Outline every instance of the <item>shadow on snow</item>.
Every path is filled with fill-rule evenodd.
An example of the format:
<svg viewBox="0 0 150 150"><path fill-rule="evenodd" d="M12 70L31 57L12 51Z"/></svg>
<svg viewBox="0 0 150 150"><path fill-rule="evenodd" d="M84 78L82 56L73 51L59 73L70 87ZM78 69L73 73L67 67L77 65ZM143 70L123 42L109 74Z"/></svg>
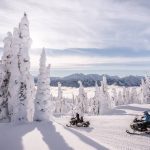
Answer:
<svg viewBox="0 0 150 150"><path fill-rule="evenodd" d="M107 148L101 145L95 141L88 137L82 134L77 131L75 131L75 130L70 128L64 127L66 129L71 132L75 135L77 136L85 143L98 150L109 150Z"/></svg>
<svg viewBox="0 0 150 150"><path fill-rule="evenodd" d="M47 123L45 122L43 123L41 123L37 124L37 128L41 133L43 137L43 141L46 143L49 148L49 149L54 150L74 150L70 147L69 147L61 135L57 132L56 131L55 127L52 122Z"/></svg>
<svg viewBox="0 0 150 150"><path fill-rule="evenodd" d="M114 108L105 114L108 115L128 115L135 116L135 114L128 113L127 110L130 110L140 112L144 112L144 111L149 109L146 107L144 108L143 106L143 108L130 105L121 105L123 106L119 106Z"/></svg>
<svg viewBox="0 0 150 150"><path fill-rule="evenodd" d="M0 146L0 150L23 150L24 148L22 142L22 137L29 132L33 130L34 130L35 126L32 125L34 124L27 124L21 125L23 124L18 125L14 125L10 123L1 124L0 136L0 140L2 144Z"/></svg>

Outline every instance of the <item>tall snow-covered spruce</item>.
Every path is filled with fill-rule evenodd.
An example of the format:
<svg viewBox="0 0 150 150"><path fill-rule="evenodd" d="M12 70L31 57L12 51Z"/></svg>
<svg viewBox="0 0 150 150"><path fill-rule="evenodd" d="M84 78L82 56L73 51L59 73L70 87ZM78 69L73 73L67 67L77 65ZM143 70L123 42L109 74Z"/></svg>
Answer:
<svg viewBox="0 0 150 150"><path fill-rule="evenodd" d="M84 88L81 81L78 81L79 85L79 93L77 97L77 102L76 111L82 116L83 116L85 112L86 114L88 109L87 106L88 108L87 101L87 94L84 90Z"/></svg>
<svg viewBox="0 0 150 150"><path fill-rule="evenodd" d="M40 60L40 66L38 78L38 82L36 95L35 102L35 109L34 120L39 121L49 121L51 115L50 102L51 98L50 97L50 66L49 64L46 68L46 58L45 49L43 49Z"/></svg>
<svg viewBox="0 0 150 150"><path fill-rule="evenodd" d="M12 44L12 35L9 31L7 34L7 37L3 40L4 44L4 52L2 57L1 68L1 76L0 93L0 120L7 119L8 119L9 116L8 115L8 89L10 77L10 72L9 68L10 69L12 54L11 46Z"/></svg>
<svg viewBox="0 0 150 150"><path fill-rule="evenodd" d="M145 76L145 79L142 79L141 84L141 103L150 103L150 77L149 76Z"/></svg>
<svg viewBox="0 0 150 150"><path fill-rule="evenodd" d="M64 102L63 97L63 92L61 88L61 84L62 83L58 82L58 96L56 97L55 104L55 113L59 113L62 114L63 112L63 100Z"/></svg>
<svg viewBox="0 0 150 150"><path fill-rule="evenodd" d="M100 90L101 94L100 97L101 95L100 109L100 115L102 115L108 112L110 108L110 104L111 106L109 99L110 101L109 96L107 85L107 80L105 76L103 76L103 80L101 82L101 89Z"/></svg>
<svg viewBox="0 0 150 150"><path fill-rule="evenodd" d="M33 105L34 93L34 84L33 79L29 71L30 67L30 59L28 53L29 50L31 45L31 40L29 30L29 22L25 13L23 17L24 18L22 18L18 28L14 28L13 36L10 32L8 35L4 40L4 53L2 57L2 62L5 69L5 75L3 81L5 81L5 92L5 98L7 102L6 107L8 107L7 116L9 116L11 122L23 122L32 121L33 119L33 113L34 109ZM2 85L4 85L3 82ZM7 80L7 85L6 83Z"/></svg>
<svg viewBox="0 0 150 150"><path fill-rule="evenodd" d="M95 86L95 94L92 100L91 105L92 105L90 111L93 113L91 114L98 115L99 115L100 111L100 88L97 83L96 81Z"/></svg>

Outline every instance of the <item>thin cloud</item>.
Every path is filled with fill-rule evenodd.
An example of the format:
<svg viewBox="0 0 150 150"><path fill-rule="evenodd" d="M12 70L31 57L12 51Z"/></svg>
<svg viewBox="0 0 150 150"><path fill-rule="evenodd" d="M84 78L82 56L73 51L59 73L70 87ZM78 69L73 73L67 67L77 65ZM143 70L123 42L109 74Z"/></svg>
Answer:
<svg viewBox="0 0 150 150"><path fill-rule="evenodd" d="M33 41L33 47L40 47L45 46L51 48L60 48L58 49L75 47L88 48L92 47L97 48L126 47L134 49L150 49L149 44L149 35L145 31L150 30L150 23L148 10L147 5L149 5L149 1L130 1L112 0L108 1L98 0L90 1L92 0L76 0L72 1L68 0L46 0L40 1L32 0L22 1L24 0L4 1L0 1L0 6L4 8L0 10L0 31L2 37L4 37L6 30L12 30L10 26L16 26L16 24L22 15L23 11L27 11L29 15L31 34ZM2 40L0 40L1 44L2 46Z"/></svg>
<svg viewBox="0 0 150 150"><path fill-rule="evenodd" d="M3 47L3 39L8 31L13 31L13 27L17 26L20 19L25 11L27 12L30 23L30 27L31 37L33 41L31 51L30 49L31 63L31 69L33 73L38 72L38 67L39 59L42 47L47 47L46 51L48 56L48 63L51 63L53 70L65 69L69 70L73 69L86 71L94 69L96 70L105 69L123 69L130 68L130 70L140 70L144 69L149 70L150 62L150 14L150 1L146 0L111 0L107 1L101 0L76 0L72 1L68 0L45 0L41 1L33 0L0 0L0 46Z"/></svg>

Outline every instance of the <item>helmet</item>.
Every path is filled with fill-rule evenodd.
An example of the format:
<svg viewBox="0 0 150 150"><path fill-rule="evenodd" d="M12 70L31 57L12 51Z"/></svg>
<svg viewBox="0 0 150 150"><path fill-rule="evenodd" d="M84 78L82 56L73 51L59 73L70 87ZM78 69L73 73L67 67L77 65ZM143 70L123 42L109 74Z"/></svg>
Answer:
<svg viewBox="0 0 150 150"><path fill-rule="evenodd" d="M148 114L148 111L145 111L142 113L147 114Z"/></svg>

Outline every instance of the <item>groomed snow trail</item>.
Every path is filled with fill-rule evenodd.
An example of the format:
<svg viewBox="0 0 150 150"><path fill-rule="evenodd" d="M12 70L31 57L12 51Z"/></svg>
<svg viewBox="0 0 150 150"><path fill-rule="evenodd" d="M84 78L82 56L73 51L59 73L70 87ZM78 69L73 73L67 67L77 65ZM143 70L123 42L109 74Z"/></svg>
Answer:
<svg viewBox="0 0 150 150"><path fill-rule="evenodd" d="M89 128L69 128L64 126L68 121L70 117L55 118L55 121L46 123L47 122L37 123L36 122L32 123L19 125L15 125L8 123L0 123L0 150L59 150L108 150L106 149L115 150L150 150L150 135L143 134L141 135L130 135L125 132L133 118L134 118L135 114L141 114L145 109L149 109L150 105L141 105L133 104L135 105L122 106L118 107L113 110L107 115L103 116L85 117L85 119L90 120L91 124Z"/></svg>
<svg viewBox="0 0 150 150"><path fill-rule="evenodd" d="M150 150L150 135L143 134L139 135L130 135L126 133L126 129L129 129L129 125L132 121L136 115L142 115L143 110L150 110L150 105L144 105L132 104L134 105L122 106L118 107L111 111L108 115L102 116L90 117L86 117L87 121L89 119L91 123L91 127L86 129L84 128L74 128L68 129L75 134L80 135L81 134L95 140L96 141L108 149L115 150ZM64 123L65 122L64 120L66 119L57 119Z"/></svg>

